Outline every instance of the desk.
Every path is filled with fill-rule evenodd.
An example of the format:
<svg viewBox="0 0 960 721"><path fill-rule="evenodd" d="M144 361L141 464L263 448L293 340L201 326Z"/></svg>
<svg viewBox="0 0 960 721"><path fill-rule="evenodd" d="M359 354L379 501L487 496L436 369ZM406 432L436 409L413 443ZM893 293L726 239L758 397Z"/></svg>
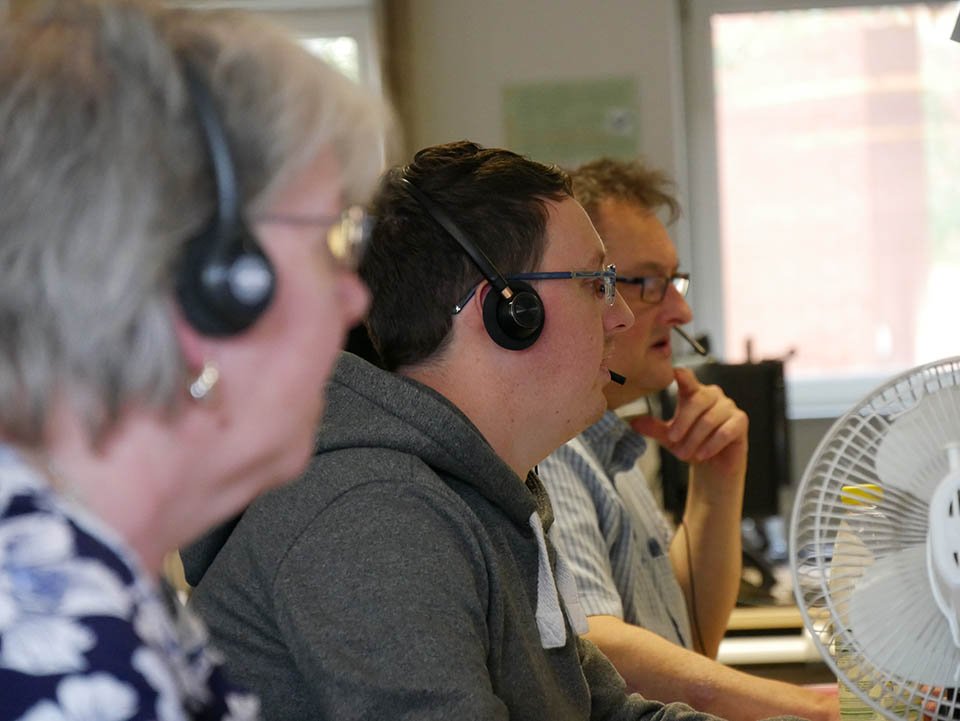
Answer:
<svg viewBox="0 0 960 721"><path fill-rule="evenodd" d="M747 631L790 629L803 629L802 615L797 607L793 605L772 605L770 606L736 607L732 612L728 624L728 631Z"/></svg>
<svg viewBox="0 0 960 721"><path fill-rule="evenodd" d="M728 624L728 633L721 643L718 655L718 661L756 675L797 683L830 683L836 680L824 662L808 631L804 628L801 614L795 606L759 606L734 609Z"/></svg>

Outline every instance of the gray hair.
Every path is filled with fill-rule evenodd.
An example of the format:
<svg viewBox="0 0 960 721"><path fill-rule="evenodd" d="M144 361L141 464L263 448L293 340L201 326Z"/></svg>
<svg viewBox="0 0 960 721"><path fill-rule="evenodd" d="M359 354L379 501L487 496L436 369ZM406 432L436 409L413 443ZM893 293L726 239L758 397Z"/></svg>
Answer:
<svg viewBox="0 0 960 721"><path fill-rule="evenodd" d="M136 0L36 0L0 24L0 437L29 445L39 443L54 402L63 397L82 415L92 439L102 437L126 405L140 402L171 413L181 395L187 371L173 328L174 271L186 240L204 226L215 210L213 178L198 122L183 81L180 64L185 58L204 75L223 119L236 166L244 212L250 216L270 203L273 194L326 147L338 156L347 201L365 199L380 172L387 113L382 104L296 44L282 31L243 12L171 10Z"/></svg>
<svg viewBox="0 0 960 721"><path fill-rule="evenodd" d="M572 180L574 197L584 208L593 221L597 221L600 204L605 200L619 200L650 211L666 208L668 212L666 223L671 224L679 218L681 211L680 205L674 194L674 182L665 172L650 167L639 159L630 161L604 157L584 164L569 172Z"/></svg>

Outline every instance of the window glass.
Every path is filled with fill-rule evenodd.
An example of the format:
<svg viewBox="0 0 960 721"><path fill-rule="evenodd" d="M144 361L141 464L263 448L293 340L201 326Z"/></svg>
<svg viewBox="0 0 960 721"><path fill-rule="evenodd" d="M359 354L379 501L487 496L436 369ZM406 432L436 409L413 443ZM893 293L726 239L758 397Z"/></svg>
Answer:
<svg viewBox="0 0 960 721"><path fill-rule="evenodd" d="M337 68L354 81L361 82L360 67L359 46L355 37L346 36L338 37L313 37L301 38L300 42L312 53L320 57Z"/></svg>
<svg viewBox="0 0 960 721"><path fill-rule="evenodd" d="M949 40L957 14L956 2L712 14L710 21L712 50L723 305L723 345L728 361L744 360L749 344L755 357L779 357L796 350L787 367L792 380L879 377L943 356L960 354L957 314L960 302L960 48Z"/></svg>

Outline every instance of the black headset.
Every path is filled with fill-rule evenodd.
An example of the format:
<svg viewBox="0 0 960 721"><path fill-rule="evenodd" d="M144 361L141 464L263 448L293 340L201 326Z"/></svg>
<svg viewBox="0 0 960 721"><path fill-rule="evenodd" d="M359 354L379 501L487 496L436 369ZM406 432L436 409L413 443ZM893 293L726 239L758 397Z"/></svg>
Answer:
<svg viewBox="0 0 960 721"><path fill-rule="evenodd" d="M411 195L427 212L429 216L447 232L467 254L496 292L489 292L483 303L483 318L485 327L490 337L499 345L510 350L522 350L530 347L541 334L546 316L542 300L533 287L524 281L515 280L509 283L478 246L469 240L447 213L428 196L406 178L400 178L401 182Z"/></svg>
<svg viewBox="0 0 960 721"><path fill-rule="evenodd" d="M177 297L186 319L198 331L209 336L226 336L238 334L251 326L270 304L276 285L276 276L272 265L242 217L240 196L235 167L225 132L210 91L198 72L189 62L182 61L182 69L186 87L201 128L212 167L217 201L214 215L202 231L188 240L176 274L175 286Z"/></svg>

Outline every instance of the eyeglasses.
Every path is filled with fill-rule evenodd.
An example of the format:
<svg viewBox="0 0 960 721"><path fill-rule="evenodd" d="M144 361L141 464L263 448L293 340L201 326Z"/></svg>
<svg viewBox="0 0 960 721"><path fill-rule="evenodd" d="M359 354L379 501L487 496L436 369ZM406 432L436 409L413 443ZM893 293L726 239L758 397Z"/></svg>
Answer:
<svg viewBox="0 0 960 721"><path fill-rule="evenodd" d="M618 278L616 274L616 268L614 264L608 264L602 270L594 271L574 271L532 272L515 274L505 276L505 280L529 281L559 279L597 279L597 296L602 296L606 304L611 306L615 303L616 295L616 285ZM453 313L457 314L463 309L476 292L477 286L473 286L469 291L455 306Z"/></svg>
<svg viewBox="0 0 960 721"><path fill-rule="evenodd" d="M665 296L668 288L671 284L681 296L685 298L689 289L690 281L690 273L675 273L669 276L645 276L631 277L617 276L616 281L621 284L639 286L642 301L653 304L661 302Z"/></svg>
<svg viewBox="0 0 960 721"><path fill-rule="evenodd" d="M356 205L346 208L339 216L299 216L276 214L255 215L254 221L260 223L274 223L307 227L326 227L325 237L326 245L333 259L338 266L348 270L356 270L368 245L374 219L361 206Z"/></svg>

